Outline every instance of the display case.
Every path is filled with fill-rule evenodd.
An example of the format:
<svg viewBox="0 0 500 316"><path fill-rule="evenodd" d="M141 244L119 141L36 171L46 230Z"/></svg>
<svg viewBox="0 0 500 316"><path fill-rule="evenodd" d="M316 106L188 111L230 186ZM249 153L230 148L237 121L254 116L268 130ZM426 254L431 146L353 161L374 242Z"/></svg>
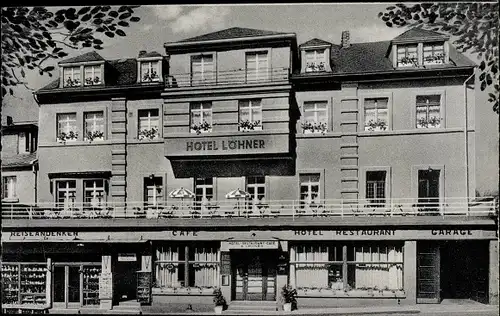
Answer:
<svg viewBox="0 0 500 316"><path fill-rule="evenodd" d="M2 274L1 272L2 278L2 305L9 304L17 304L19 301L19 291L20 285L19 274L19 270L20 264L2 264L1 269L2 267Z"/></svg>
<svg viewBox="0 0 500 316"><path fill-rule="evenodd" d="M21 264L20 267L20 304L22 305L26 304L39 305L46 305L46 288L47 270L46 265L38 264Z"/></svg>
<svg viewBox="0 0 500 316"><path fill-rule="evenodd" d="M83 278L83 306L94 305L99 305L100 301L99 296L99 276L101 272L101 266L84 266L82 270Z"/></svg>
<svg viewBox="0 0 500 316"><path fill-rule="evenodd" d="M141 303L142 304L151 304L152 298L152 272L141 271L137 271L137 301Z"/></svg>

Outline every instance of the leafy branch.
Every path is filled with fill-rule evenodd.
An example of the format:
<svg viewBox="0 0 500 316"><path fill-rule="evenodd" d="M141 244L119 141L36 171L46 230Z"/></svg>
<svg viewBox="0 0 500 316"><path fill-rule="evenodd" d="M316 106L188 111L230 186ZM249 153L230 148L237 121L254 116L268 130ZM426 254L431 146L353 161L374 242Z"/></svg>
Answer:
<svg viewBox="0 0 500 316"><path fill-rule="evenodd" d="M140 21L140 18L132 15L138 6L128 6L112 7L108 5L102 6L91 6L63 9L53 12L44 7L1 7L1 46L2 52L1 75L1 83L2 97L8 94L14 95L13 86L24 85L27 89L31 89L25 80L27 70L38 70L40 75L46 74L52 78L55 65L44 65L48 61L55 61L68 55L66 49L74 49L93 48L101 51L105 38L112 38L116 35L121 36L127 36L122 28L129 27L131 23Z"/></svg>

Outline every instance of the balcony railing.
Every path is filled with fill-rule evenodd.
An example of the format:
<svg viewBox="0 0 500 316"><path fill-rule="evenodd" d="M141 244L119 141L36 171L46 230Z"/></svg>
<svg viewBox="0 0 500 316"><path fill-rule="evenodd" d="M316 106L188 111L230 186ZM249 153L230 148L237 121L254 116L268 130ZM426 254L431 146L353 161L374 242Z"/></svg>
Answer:
<svg viewBox="0 0 500 316"><path fill-rule="evenodd" d="M165 84L167 88L178 88L185 87L208 86L254 84L276 82L287 82L289 78L289 68L267 68L269 69L249 70L245 70L241 69L237 70L221 71L214 71L199 73L189 73L173 74L165 77Z"/></svg>
<svg viewBox="0 0 500 316"><path fill-rule="evenodd" d="M148 219L171 218L257 218L280 217L284 218L321 217L384 217L419 216L464 217L492 217L498 215L498 200L491 198L448 198L441 201L429 201L429 199L387 199L383 203L369 200L323 200L312 203L296 200L275 200L271 201L231 200L200 202L176 200L170 200L160 204L152 205L146 205L142 202L128 202L125 206L111 202L107 202L97 207L76 203L71 205L59 206L52 203L44 203L34 206L18 206L14 204L7 206L2 206L2 219L93 219L144 218Z"/></svg>

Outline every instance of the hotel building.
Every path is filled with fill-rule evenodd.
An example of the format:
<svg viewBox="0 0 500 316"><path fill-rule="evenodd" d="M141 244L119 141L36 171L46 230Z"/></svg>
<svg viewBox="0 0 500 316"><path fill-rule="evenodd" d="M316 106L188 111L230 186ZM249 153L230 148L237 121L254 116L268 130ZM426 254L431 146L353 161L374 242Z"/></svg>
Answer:
<svg viewBox="0 0 500 316"><path fill-rule="evenodd" d="M219 286L229 302L247 300L279 302L281 288L288 284L297 289L299 306L346 306L356 298L388 305L438 303L447 298L466 298L498 305L498 244L495 202L475 199L475 114L474 63L457 51L444 34L418 29L409 30L390 41L350 44L349 33L344 31L339 45L315 38L298 45L295 34L240 28L232 28L163 45L166 53L140 51L138 57L107 61L94 51L59 63L61 78L36 92L39 108L39 127L37 208L13 218L3 218L3 268L18 285L11 286L13 307L34 301L51 308L79 309L87 306L114 310L133 299L146 304L212 304L212 289ZM33 288L24 291L25 269L33 269Z"/></svg>

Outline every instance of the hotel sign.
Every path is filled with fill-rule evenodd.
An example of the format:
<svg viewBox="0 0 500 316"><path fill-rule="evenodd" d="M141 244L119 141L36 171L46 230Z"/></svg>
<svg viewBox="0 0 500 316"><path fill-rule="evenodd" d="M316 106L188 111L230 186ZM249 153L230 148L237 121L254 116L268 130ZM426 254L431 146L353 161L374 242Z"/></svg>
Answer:
<svg viewBox="0 0 500 316"><path fill-rule="evenodd" d="M279 245L278 241L274 240L273 241L269 240L270 241L231 241L227 242L227 249L278 249Z"/></svg>
<svg viewBox="0 0 500 316"><path fill-rule="evenodd" d="M183 156L214 155L231 155L254 154L288 153L289 147L289 143L288 134L239 135L235 136L215 136L203 134L198 137L178 138L165 138L165 155L168 157Z"/></svg>

